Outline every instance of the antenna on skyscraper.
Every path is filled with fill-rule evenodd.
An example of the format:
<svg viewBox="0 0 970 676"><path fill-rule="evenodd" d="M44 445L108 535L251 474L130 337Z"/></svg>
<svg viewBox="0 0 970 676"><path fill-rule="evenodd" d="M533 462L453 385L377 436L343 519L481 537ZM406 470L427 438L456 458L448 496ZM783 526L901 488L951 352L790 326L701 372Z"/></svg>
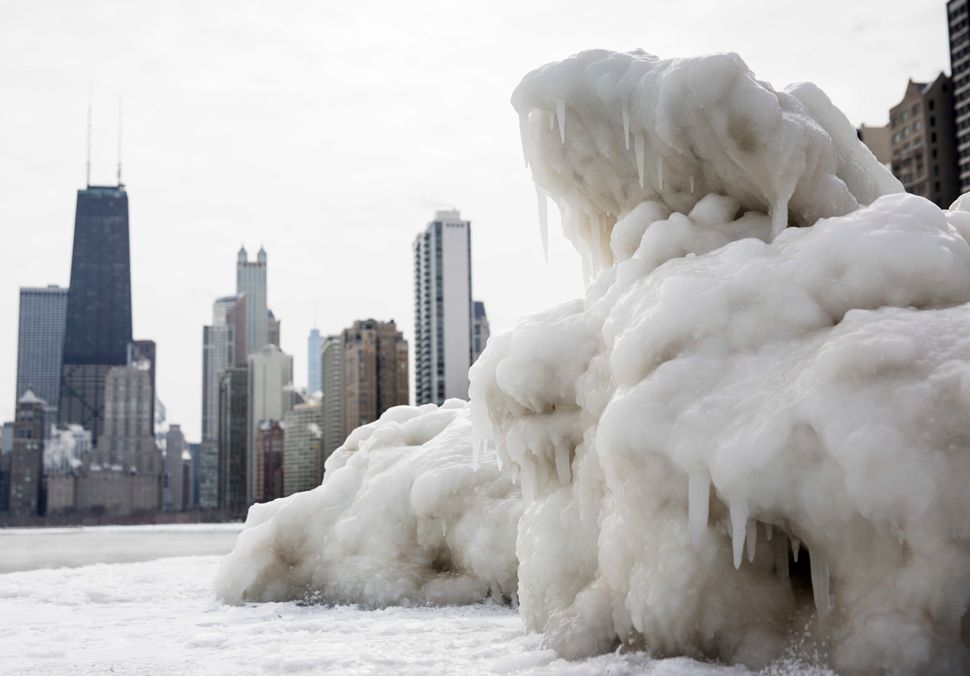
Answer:
<svg viewBox="0 0 970 676"><path fill-rule="evenodd" d="M118 105L118 137L117 160L117 184L119 188L123 185L122 180L122 123L123 101L122 97L119 94Z"/></svg>
<svg viewBox="0 0 970 676"><path fill-rule="evenodd" d="M87 119L87 151L86 174L86 187L90 187L91 156L92 134L92 87L89 82L88 112Z"/></svg>

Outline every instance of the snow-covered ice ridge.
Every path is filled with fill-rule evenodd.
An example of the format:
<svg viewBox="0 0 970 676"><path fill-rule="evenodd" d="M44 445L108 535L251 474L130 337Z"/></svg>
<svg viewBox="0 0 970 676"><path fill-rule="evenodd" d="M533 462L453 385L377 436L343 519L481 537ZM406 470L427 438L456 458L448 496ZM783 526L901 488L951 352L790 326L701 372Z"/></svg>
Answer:
<svg viewBox="0 0 970 676"><path fill-rule="evenodd" d="M436 601L449 576L469 583L447 599L510 596L516 573L520 613L529 629L543 632L558 653L570 659L614 650L620 645L662 656L685 655L761 667L806 639L827 664L844 673L966 673L970 667L970 520L970 304L970 210L958 202L948 212L908 194L856 139L853 127L816 86L801 83L781 93L758 81L735 54L665 61L646 54L590 51L529 73L513 95L544 224L547 196L554 200L591 281L585 297L522 319L514 330L494 337L471 371L471 443L467 408L406 410L424 431L411 439L394 413L354 434L332 460L321 489L257 508L219 580L224 598L290 598L309 589L346 602ZM472 538L445 527L441 541L424 546L438 509L446 521L479 528ZM468 543L516 536L515 551L497 546L487 557ZM447 414L454 420L438 427L419 421ZM446 540L448 566L432 563ZM361 442L386 430L388 444ZM435 499L413 500L419 484Z"/></svg>

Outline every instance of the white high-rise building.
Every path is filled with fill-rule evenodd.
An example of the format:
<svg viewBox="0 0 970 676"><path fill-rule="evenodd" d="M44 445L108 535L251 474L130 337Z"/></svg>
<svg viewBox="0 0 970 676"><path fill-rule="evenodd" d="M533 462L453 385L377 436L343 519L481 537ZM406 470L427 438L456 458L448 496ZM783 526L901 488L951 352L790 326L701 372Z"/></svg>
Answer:
<svg viewBox="0 0 970 676"><path fill-rule="evenodd" d="M291 409L293 401L292 392L293 359L274 345L265 345L259 350L249 355L248 364L248 379L249 395L248 399L247 474L249 484L247 494L248 504L252 504L256 495L262 492L257 488L263 485L263 468L256 455L256 437L261 421L283 421L286 413Z"/></svg>
<svg viewBox="0 0 970 676"><path fill-rule="evenodd" d="M470 237L471 223L461 218L457 210L436 212L434 219L416 239L413 246L415 261L415 399L417 404L432 403L442 404L448 398L468 399L468 372L472 359L472 303Z"/></svg>
<svg viewBox="0 0 970 676"><path fill-rule="evenodd" d="M322 373L321 352L323 345L323 338L317 328L313 328L310 332L307 340L308 358L308 379L307 394L311 396L317 392L322 391Z"/></svg>
<svg viewBox="0 0 970 676"><path fill-rule="evenodd" d="M267 306L267 255L264 249L260 248L255 261L249 261L245 248L240 248L237 258L236 295L243 294L246 299L246 342L249 353L254 353L269 342L269 318Z"/></svg>

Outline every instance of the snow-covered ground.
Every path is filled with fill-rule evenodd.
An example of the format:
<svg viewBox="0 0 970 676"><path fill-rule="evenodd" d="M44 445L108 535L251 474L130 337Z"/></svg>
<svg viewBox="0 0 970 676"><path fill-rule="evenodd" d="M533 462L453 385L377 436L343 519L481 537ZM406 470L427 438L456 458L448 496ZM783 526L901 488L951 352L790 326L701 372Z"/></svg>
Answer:
<svg viewBox="0 0 970 676"><path fill-rule="evenodd" d="M71 568L39 568L0 575L0 672L5 674L94 673L154 674L167 673L245 674L263 673L528 674L744 674L745 670L706 664L686 659L652 660L644 654L608 655L567 663L543 646L540 635L526 634L518 614L510 608L493 605L400 608L365 610L350 606L330 607L289 602L227 606L216 600L211 589L219 561L218 555L176 557L125 563L102 563ZM229 527L167 526L0 533L0 561L7 562L40 542L52 550L59 541L81 559L58 561L59 566L82 563L93 553L80 546L85 541L124 560L164 552L177 534L206 551L232 532ZM803 664L781 663L773 671L793 673L808 668Z"/></svg>

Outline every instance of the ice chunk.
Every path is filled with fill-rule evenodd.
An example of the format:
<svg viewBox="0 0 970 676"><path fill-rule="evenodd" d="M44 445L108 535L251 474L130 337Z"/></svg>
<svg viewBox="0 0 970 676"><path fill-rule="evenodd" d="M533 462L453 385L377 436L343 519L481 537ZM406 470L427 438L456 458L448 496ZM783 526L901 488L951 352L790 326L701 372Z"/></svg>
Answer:
<svg viewBox="0 0 970 676"><path fill-rule="evenodd" d="M765 529L765 537L768 542L772 541L773 535L773 524L769 522L764 523Z"/></svg>
<svg viewBox="0 0 970 676"><path fill-rule="evenodd" d="M790 541L793 560L796 564L799 560L800 540L796 537L791 535Z"/></svg>

